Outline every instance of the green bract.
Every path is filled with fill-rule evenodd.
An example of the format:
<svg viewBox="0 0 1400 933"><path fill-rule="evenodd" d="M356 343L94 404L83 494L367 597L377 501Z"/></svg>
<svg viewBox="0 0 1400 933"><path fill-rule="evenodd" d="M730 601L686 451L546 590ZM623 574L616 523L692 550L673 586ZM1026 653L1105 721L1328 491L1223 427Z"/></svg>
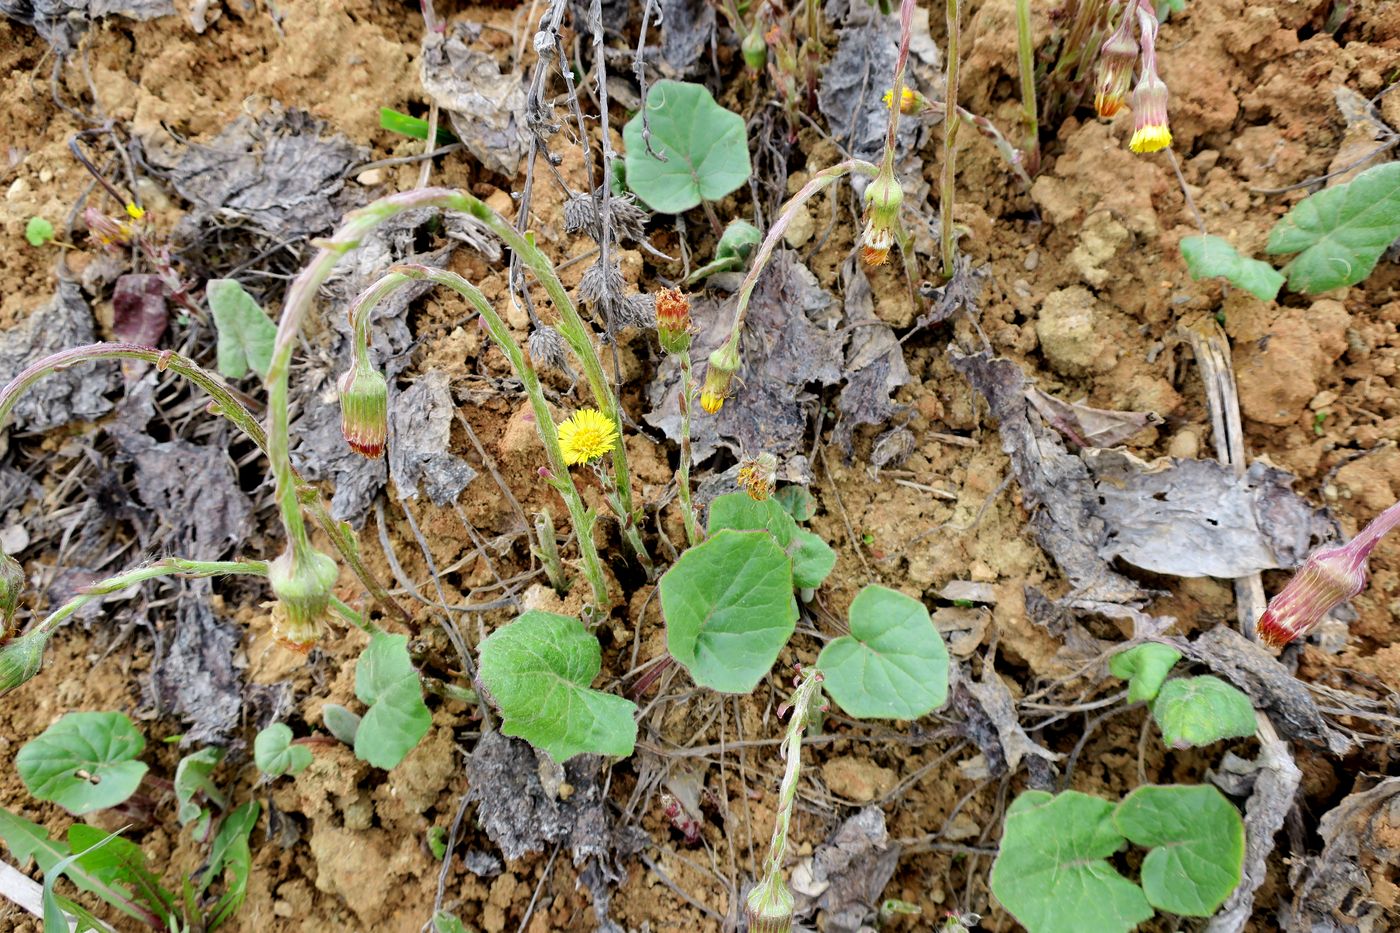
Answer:
<svg viewBox="0 0 1400 933"><path fill-rule="evenodd" d="M794 596L792 564L772 533L722 529L701 544L687 550L659 582L669 654L686 668L696 683L725 693L749 693L769 670L794 630L798 613Z"/></svg>
<svg viewBox="0 0 1400 933"><path fill-rule="evenodd" d="M1185 916L1207 917L1213 914L1241 881L1246 833L1238 810L1214 787L1207 785L1185 786L1146 786L1138 787L1120 803L1114 814L1115 825L1131 842L1150 849L1141 866L1142 887L1149 902L1158 909Z"/></svg>
<svg viewBox="0 0 1400 933"><path fill-rule="evenodd" d="M1180 242L1180 250L1194 281L1209 277L1222 277L1265 301L1275 299L1284 281L1284 276L1267 263L1240 255L1228 241L1218 236L1206 235L1185 237Z"/></svg>
<svg viewBox="0 0 1400 933"><path fill-rule="evenodd" d="M285 723L273 723L259 732L254 741L254 760L260 771L272 777L288 774L295 775L310 765L313 758L311 751L303 745L292 745L293 732Z"/></svg>
<svg viewBox="0 0 1400 933"><path fill-rule="evenodd" d="M431 728L431 714L423 700L421 683L407 652L407 636L376 632L357 662L355 682L356 696L369 707L355 731L353 743L356 757L376 767L390 769L398 765Z"/></svg>
<svg viewBox="0 0 1400 933"><path fill-rule="evenodd" d="M1114 655L1109 662L1110 673L1114 676L1129 681L1128 698L1130 702L1149 701L1156 697L1170 670L1182 656L1180 652L1169 646L1156 643L1145 643Z"/></svg>
<svg viewBox="0 0 1400 933"><path fill-rule="evenodd" d="M1295 205L1271 231L1267 249L1270 254L1298 253L1285 268L1291 290L1316 293L1359 282L1367 277L1386 248L1400 236L1400 162L1389 162L1364 171L1349 182L1320 191Z"/></svg>
<svg viewBox="0 0 1400 933"><path fill-rule="evenodd" d="M1163 733L1163 740L1169 747L1178 748L1206 745L1222 739L1253 736L1256 730L1256 721L1252 704L1248 696L1219 678L1206 675L1167 681L1162 687L1151 707L1153 716Z"/></svg>
<svg viewBox="0 0 1400 933"><path fill-rule="evenodd" d="M755 501L745 493L737 492L717 497L711 505L707 529L711 535L725 529L769 532L792 561L793 586L798 589L816 589L835 566L836 552L814 533L798 527L792 516L783 505L774 499Z"/></svg>
<svg viewBox="0 0 1400 933"><path fill-rule="evenodd" d="M649 87L645 107L650 134L651 153L643 136L642 114L638 114L624 127L626 182L631 191L655 211L679 213L699 205L702 200L716 200L734 191L752 174L743 117L720 106L704 86L664 79Z"/></svg>
<svg viewBox="0 0 1400 933"><path fill-rule="evenodd" d="M918 600L885 587L871 585L862 590L851 604L849 615L851 634L837 638L823 649L816 663L823 674L825 691L846 712L858 718L915 719L942 705L946 700L949 665L947 650L924 605Z"/></svg>
<svg viewBox="0 0 1400 933"><path fill-rule="evenodd" d="M1154 914L1141 888L1118 873L1106 859L1121 848L1125 840L1112 821L1114 806L1110 801L1070 790L1055 796L1042 791L1025 791L1008 808L999 853L991 870L990 883L995 897L1031 933L1125 933Z"/></svg>
<svg viewBox="0 0 1400 933"><path fill-rule="evenodd" d="M147 765L134 759L144 750L145 740L126 716L119 712L79 712L66 714L37 737L23 746L15 759L16 768L29 791L37 798L55 802L77 816L120 804L135 792L147 770Z"/></svg>
<svg viewBox="0 0 1400 933"><path fill-rule="evenodd" d="M265 376L271 360L277 328L258 304L235 279L213 279L206 284L206 295L217 331L217 369L228 379L239 379L245 376L250 368L260 376Z"/></svg>
<svg viewBox="0 0 1400 933"><path fill-rule="evenodd" d="M632 753L636 736L635 703L589 687L601 668L601 649L597 639L577 619L533 609L490 635L480 646L480 680L503 715L502 733L523 738L561 764L582 752L626 757Z"/></svg>

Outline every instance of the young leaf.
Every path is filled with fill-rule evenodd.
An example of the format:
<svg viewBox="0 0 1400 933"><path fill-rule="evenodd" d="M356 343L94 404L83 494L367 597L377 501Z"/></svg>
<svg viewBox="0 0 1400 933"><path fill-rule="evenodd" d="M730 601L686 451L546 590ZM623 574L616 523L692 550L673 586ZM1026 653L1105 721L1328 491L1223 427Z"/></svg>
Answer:
<svg viewBox="0 0 1400 933"><path fill-rule="evenodd" d="M768 531L793 561L793 582L795 588L806 589L818 587L835 566L836 554L819 536L798 527L784 506L773 498L755 502L747 493L738 492L718 496L711 504L707 530L711 535L723 529L743 531Z"/></svg>
<svg viewBox="0 0 1400 933"><path fill-rule="evenodd" d="M433 916L432 921L434 933L468 933L467 929L459 918L445 910L439 910Z"/></svg>
<svg viewBox="0 0 1400 933"><path fill-rule="evenodd" d="M323 722L332 735L344 744L354 746L355 738L362 720L360 716L337 704L325 704L322 709L322 716Z"/></svg>
<svg viewBox="0 0 1400 933"><path fill-rule="evenodd" d="M798 485L790 485L779 489L773 497L789 514L797 522L807 522L816 514L816 500L805 486Z"/></svg>
<svg viewBox="0 0 1400 933"><path fill-rule="evenodd" d="M1142 887L1149 902L1158 909L1185 916L1210 917L1236 888L1242 877L1245 842L1244 824L1238 811L1214 786L1204 785L1140 786L1117 806L1113 823L1131 842L1151 849L1141 866Z"/></svg>
<svg viewBox="0 0 1400 933"><path fill-rule="evenodd" d="M1107 800L1070 790L1057 795L1034 790L1023 792L1007 810L999 853L991 869L990 884L996 899L1031 933L1125 933L1154 915L1141 888L1120 875L1107 860L1125 843L1113 822L1114 805Z"/></svg>
<svg viewBox="0 0 1400 933"><path fill-rule="evenodd" d="M208 867L200 879L198 893L202 895L217 874L222 871L225 879L224 892L212 909L206 914L206 927L211 931L237 912L245 899L251 869L250 834L257 823L260 807L256 801L249 801L233 811L222 824L210 852Z"/></svg>
<svg viewBox="0 0 1400 933"><path fill-rule="evenodd" d="M1180 748L1206 745L1225 738L1246 737L1256 734L1256 720L1249 696L1215 676L1204 675L1195 677L1168 680L1161 688L1152 706L1152 713L1163 733L1163 740L1169 747Z"/></svg>
<svg viewBox="0 0 1400 933"><path fill-rule="evenodd" d="M703 85L661 79L649 87L645 108L651 135L651 152L643 138L643 116L640 112L624 126L626 177L629 188L654 211L677 214L699 205L702 200L716 200L736 190L748 179L751 169L744 119L719 105Z"/></svg>
<svg viewBox="0 0 1400 933"><path fill-rule="evenodd" d="M178 804L178 818L183 826L200 817L203 808L193 800L196 793L203 791L209 799L217 803L222 807L226 806L226 799L212 779L212 772L223 759L225 750L215 747L209 747L183 757L178 764L174 780L174 788Z"/></svg>
<svg viewBox="0 0 1400 933"><path fill-rule="evenodd" d="M217 329L217 369L227 379L242 379L250 368L260 376L265 376L272 357L277 327L253 298L234 279L211 279L206 285L206 295Z"/></svg>
<svg viewBox="0 0 1400 933"><path fill-rule="evenodd" d="M851 634L834 639L820 653L817 664L823 675L826 692L847 713L858 718L915 719L942 705L946 700L949 660L946 648L923 603L904 594L876 585L866 586L852 602L849 614Z"/></svg>
<svg viewBox="0 0 1400 933"><path fill-rule="evenodd" d="M369 707L355 732L354 747L356 757L380 768L393 769L419 743L431 726L431 714L423 700L421 683L407 651L407 636L377 632L357 662L355 688L357 697Z"/></svg>
<svg viewBox="0 0 1400 933"><path fill-rule="evenodd" d="M717 245L715 255L715 260L731 260L746 261L750 253L762 242L762 234L754 225L743 219L735 219L727 225Z"/></svg>
<svg viewBox="0 0 1400 933"><path fill-rule="evenodd" d="M820 536L805 529L795 528L793 534L792 543L788 550L793 563L793 581L796 588L805 590L818 588L835 566L836 553Z"/></svg>
<svg viewBox="0 0 1400 933"><path fill-rule="evenodd" d="M254 747L254 758L258 769L272 778L287 774L295 775L310 765L313 759L311 751L303 745L292 745L293 733L289 726L279 722L270 725L259 732L255 738Z"/></svg>
<svg viewBox="0 0 1400 933"><path fill-rule="evenodd" d="M771 667L794 630L798 613L793 593L791 562L771 534L726 529L717 532L700 545L686 550L659 583L669 654L685 667L697 684L726 693L749 693Z"/></svg>
<svg viewBox="0 0 1400 933"><path fill-rule="evenodd" d="M533 609L496 631L480 644L480 680L503 715L502 733L523 738L561 764L582 752L625 757L633 752L636 734L634 702L589 687L601 668L601 646L577 619Z"/></svg>
<svg viewBox="0 0 1400 933"><path fill-rule="evenodd" d="M39 216L34 216L29 219L26 225L24 235L27 242L34 247L42 247L54 239L55 233L52 223Z"/></svg>
<svg viewBox="0 0 1400 933"><path fill-rule="evenodd" d="M120 804L135 792L147 770L147 765L134 759L144 750L145 741L127 716L119 712L77 712L66 714L37 737L24 745L15 758L16 768L29 791L37 798L55 802L77 816Z"/></svg>
<svg viewBox="0 0 1400 933"><path fill-rule="evenodd" d="M51 838L43 827L0 808L0 835L16 860L22 867L31 857L46 876L54 872L58 864L73 853L67 842ZM67 875L81 891L93 894L131 916L144 921L149 915L131 900L130 892L101 880L80 866L70 863Z"/></svg>
<svg viewBox="0 0 1400 933"><path fill-rule="evenodd" d="M1184 237L1180 242L1180 250L1194 281L1209 277L1222 277L1263 300L1273 300L1284 283L1284 276L1267 263L1240 255L1228 241L1218 236L1207 235Z"/></svg>
<svg viewBox="0 0 1400 933"><path fill-rule="evenodd" d="M1156 697L1171 668L1182 658L1181 653L1167 645L1155 643L1145 643L1114 655L1109 662L1109 670L1112 675L1121 679L1129 680L1128 702L1149 701Z"/></svg>
<svg viewBox="0 0 1400 933"><path fill-rule="evenodd" d="M1295 205L1272 230L1266 251L1272 254L1299 253L1285 268L1290 289L1311 293L1324 292L1338 287L1358 283L1369 275L1382 253L1400 236L1400 162L1388 162L1366 170L1347 183L1322 190Z"/></svg>

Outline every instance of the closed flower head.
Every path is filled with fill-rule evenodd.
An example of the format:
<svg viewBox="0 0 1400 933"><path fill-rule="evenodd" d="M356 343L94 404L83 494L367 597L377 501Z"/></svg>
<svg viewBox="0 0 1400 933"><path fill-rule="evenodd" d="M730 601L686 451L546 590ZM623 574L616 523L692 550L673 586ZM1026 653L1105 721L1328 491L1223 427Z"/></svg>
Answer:
<svg viewBox="0 0 1400 933"><path fill-rule="evenodd" d="M887 260L889 252L895 241L895 235L903 192L891 166L886 164L867 187L864 194L866 204L865 221L861 248L862 258L867 265L881 265Z"/></svg>
<svg viewBox="0 0 1400 933"><path fill-rule="evenodd" d="M301 653L309 652L321 638L324 619L338 574L338 566L330 556L308 546L300 553L290 547L268 565L268 578L277 602L273 617L275 638L285 647Z"/></svg>
<svg viewBox="0 0 1400 933"><path fill-rule="evenodd" d="M1135 129L1129 144L1130 150L1140 153L1150 153L1166 148L1171 144L1172 136L1169 128L1167 111L1168 87L1153 71L1148 71L1142 77L1133 92L1132 105L1135 115Z"/></svg>
<svg viewBox="0 0 1400 933"><path fill-rule="evenodd" d="M690 343L689 331L691 322L689 298L678 289L665 289L655 295L655 311L656 325L659 341L665 352L672 354L680 354L688 351Z"/></svg>
<svg viewBox="0 0 1400 933"><path fill-rule="evenodd" d="M899 107L901 114L908 115L916 114L928 107L928 101L917 91L906 85L901 88ZM894 100L893 89L885 91L882 100L887 108L892 107Z"/></svg>
<svg viewBox="0 0 1400 933"><path fill-rule="evenodd" d="M597 460L611 451L619 440L618 429L612 420L596 409L580 409L558 427L558 433L561 450L566 464L573 465Z"/></svg>
<svg viewBox="0 0 1400 933"><path fill-rule="evenodd" d="M783 879L780 871L774 869L750 891L746 904L746 914L750 933L789 933L792 929L795 898Z"/></svg>
<svg viewBox="0 0 1400 933"><path fill-rule="evenodd" d="M1101 47L1097 67L1095 105L1098 116L1106 118L1114 116L1124 106L1133 74L1133 69L1138 57L1138 46L1133 38L1131 25L1132 19L1131 13L1124 16L1120 26L1108 38Z"/></svg>
<svg viewBox="0 0 1400 933"><path fill-rule="evenodd" d="M339 385L343 435L350 448L368 458L379 458L383 453L387 435L387 380L365 358L354 364L339 380Z"/></svg>
<svg viewBox="0 0 1400 933"><path fill-rule="evenodd" d="M729 393L735 376L740 366L740 358L737 348L729 343L725 343L710 354L705 377L700 396L700 405L706 413L714 414L720 411Z"/></svg>

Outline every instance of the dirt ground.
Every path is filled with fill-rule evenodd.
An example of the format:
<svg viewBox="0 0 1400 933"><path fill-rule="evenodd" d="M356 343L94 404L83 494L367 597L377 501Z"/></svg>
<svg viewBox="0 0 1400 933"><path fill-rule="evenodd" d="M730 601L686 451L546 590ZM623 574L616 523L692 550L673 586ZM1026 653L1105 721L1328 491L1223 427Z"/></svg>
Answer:
<svg viewBox="0 0 1400 933"><path fill-rule="evenodd" d="M620 863L609 916L626 931L732 930L736 894L766 850L780 772L777 710L792 663L812 661L862 586L878 582L924 598L956 639L953 657L980 676L990 663L1017 699L1050 686L1047 702L1073 708L1119 689L1102 672L1071 676L1061 641L1029 618L1026 587L1060 596L1069 586L1030 533L1022 498L985 405L949 362L949 343L972 346L978 330L1050 395L1100 408L1155 412L1163 419L1127 443L1140 458L1214 456L1203 385L1177 325L1215 316L1231 340L1248 452L1296 475L1296 492L1329 509L1348 535L1400 497L1400 265L1384 259L1365 283L1313 298L1285 292L1276 303L1188 276L1177 243L1198 229L1167 158L1130 153L1131 113L1103 122L1081 107L1045 137L1043 167L1027 192L986 141L966 133L959 161L957 216L965 255L987 271L976 313L916 331L903 346L911 380L894 395L914 448L897 468L870 469L876 427L858 429L849 463L824 426L808 433L818 511L809 526L837 549L839 559L773 674L751 698L733 699L695 690L674 670L637 700L645 710L637 757L613 765L604 786L618 827L640 827L647 843ZM122 139L208 141L237 116L277 103L304 109L378 160L420 152L423 144L379 129L379 107L426 113L418 72L423 23L414 5L370 0L230 3L202 35L181 15L140 23L112 16L93 25L54 77L54 54L32 28L0 18L0 269L0 329L17 325L52 296L58 276L81 276L101 255L78 225L72 248L30 248L22 236L29 217L67 218L92 185L68 141L89 126L119 125ZM1195 0L1163 26L1159 48L1181 173L1209 231L1260 257L1271 225L1307 192L1268 193L1345 164L1359 144L1333 100L1339 86L1370 99L1400 75L1400 17L1391 3L1359 1L1336 32L1324 30L1331 2ZM231 930L418 930L432 913L442 865L426 844L432 827L450 827L468 783L461 764L480 733L474 706L432 697L433 731L397 770L373 770L336 743L313 745L314 765L296 778L262 783L249 753L257 715L249 708L221 775L237 798L269 801L279 818L255 830L253 880ZM979 912L985 930L1016 928L986 887L1003 811L1027 776L987 777L951 706L920 723L866 724L835 716L811 745L794 832L794 856L807 856L861 805L878 803L903 854L884 895L919 906L922 916L892 920L890 929L930 929L947 911ZM417 300L408 318L415 343L401 379L446 372L462 405L451 449L480 472L453 507L408 502L449 603L477 603L509 591L547 602L515 508L490 475L494 468L527 514L550 502L521 396L499 389L509 370L457 299L441 294ZM172 777L182 722L157 712L148 689L156 633L170 634L171 590L154 588L63 629L40 676L0 704L0 804L60 830L73 818L29 797L9 761L65 710L126 710L146 731L153 775ZM64 598L67 525L107 522L113 530L79 562L91 579L145 558L118 509L82 510L84 498L108 495L99 425L80 423L11 440L7 457L39 483L0 523L27 530L22 558L38 612ZM470 807L442 902L485 932L594 929L595 899L567 849L537 852L481 876L465 856L496 853ZM323 703L353 704L353 665L364 637L340 633L306 660L274 646L265 590L214 586L216 611L245 631L236 659L250 687L290 683L288 720L301 736L317 730ZM1400 689L1400 540L1374 551L1371 580L1338 651L1310 645L1296 653L1298 677L1395 706ZM1295 746L1304 778L1292 832L1281 833L1249 930L1274 930L1290 897L1289 860L1318 849L1316 819L1348 794L1398 770L1392 742L1376 739L1342 757ZM1067 786L1116 797L1144 781L1199 783L1227 747L1252 758L1254 740L1181 753L1142 740L1151 722L1141 709L1094 722ZM1018 115L1013 0L972 0L965 11L962 104L1007 128ZM599 689L629 691L639 665L666 652L653 588L625 560L616 526L605 522L601 540L624 597L601 630L605 659ZM1151 613L1174 616L1187 636L1235 618L1230 581L1158 576ZM533 62L528 39L541 6L439 4L438 17L486 24L478 42L508 68ZM849 192L812 210L838 222L796 253L836 296L860 226ZM360 539L376 574L396 579L384 546L426 593L431 573L398 500L389 501L382 535L371 516ZM639 496L649 507L667 497L678 450L657 432L640 428L629 441ZM171 880L198 868L201 852L169 815L128 832ZM465 187L508 211L518 184L457 151L432 161L432 184ZM922 312L897 261L870 272L875 314L902 335ZM627 414L641 425L659 351L639 330L620 339ZM531 226L557 264L587 253L591 240L564 232L558 189L539 183ZM668 822L658 795L664 778L704 788L700 842L692 847ZM272 556L280 535L267 488L240 466L256 508L241 554ZM838 156L825 134L803 123L789 159L787 190ZM1070 754L1096 712L1040 713L1034 739L1056 754ZM360 200L418 184L419 162L351 174L347 196ZM681 267L627 244L621 264L629 283L646 292L680 277ZM731 47L718 49L720 102L749 116L760 108ZM459 248L450 263L496 301L510 294L504 266ZM188 208L150 176L140 186L155 229L174 231ZM1396 867L1370 863L1371 894L1398 930ZM409 600L425 652L449 655L429 605ZM514 615L496 607L459 618L472 644ZM990 600L971 606L939 595L951 580L987 584ZM578 147L560 145L561 171L576 189L587 186ZM708 255L714 240L700 211L690 216L691 255ZM657 251L678 255L678 232L662 217L648 228ZM924 179L937 191L941 151L934 132L922 148ZM37 932L37 920L0 903L0 927ZM111 335L111 292L93 299L99 338ZM721 219L748 214L744 191L714 205ZM680 542L679 513L670 501L656 527ZM1400 130L1400 92L1382 98L1381 115ZM1101 620L1093 635L1122 641L1132 626ZM942 7L932 11L932 39L943 46ZM117 165L106 134L89 148ZM513 308L510 323L524 340L526 319ZM562 272L572 289L585 264ZM699 476L731 465L721 454ZM1287 576L1265 574L1271 594ZM615 131L631 113L614 107Z"/></svg>

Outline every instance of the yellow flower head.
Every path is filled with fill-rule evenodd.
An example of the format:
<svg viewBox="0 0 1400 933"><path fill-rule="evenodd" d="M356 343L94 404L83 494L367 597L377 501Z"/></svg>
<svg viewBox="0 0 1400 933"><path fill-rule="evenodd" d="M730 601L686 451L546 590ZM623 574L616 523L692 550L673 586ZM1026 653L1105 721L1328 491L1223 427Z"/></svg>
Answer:
<svg viewBox="0 0 1400 933"><path fill-rule="evenodd" d="M613 421L596 409L589 408L577 411L568 419L559 425L558 432L561 450L566 464L574 465L599 459L611 451L618 441L619 433Z"/></svg>
<svg viewBox="0 0 1400 933"><path fill-rule="evenodd" d="M900 103L900 112L905 115L913 114L923 109L927 104L921 94L906 85L901 88ZM893 89L888 89L881 98L887 109L893 106Z"/></svg>
<svg viewBox="0 0 1400 933"><path fill-rule="evenodd" d="M1172 136L1168 127L1164 125L1148 125L1136 130L1130 140L1129 146L1132 151L1138 153L1150 153L1169 147L1172 141Z"/></svg>
<svg viewBox="0 0 1400 933"><path fill-rule="evenodd" d="M1170 146L1172 138L1169 128L1167 110L1168 88L1152 70L1142 77L1133 93L1132 104L1135 114L1135 129L1128 146L1133 152L1142 153L1154 152Z"/></svg>

